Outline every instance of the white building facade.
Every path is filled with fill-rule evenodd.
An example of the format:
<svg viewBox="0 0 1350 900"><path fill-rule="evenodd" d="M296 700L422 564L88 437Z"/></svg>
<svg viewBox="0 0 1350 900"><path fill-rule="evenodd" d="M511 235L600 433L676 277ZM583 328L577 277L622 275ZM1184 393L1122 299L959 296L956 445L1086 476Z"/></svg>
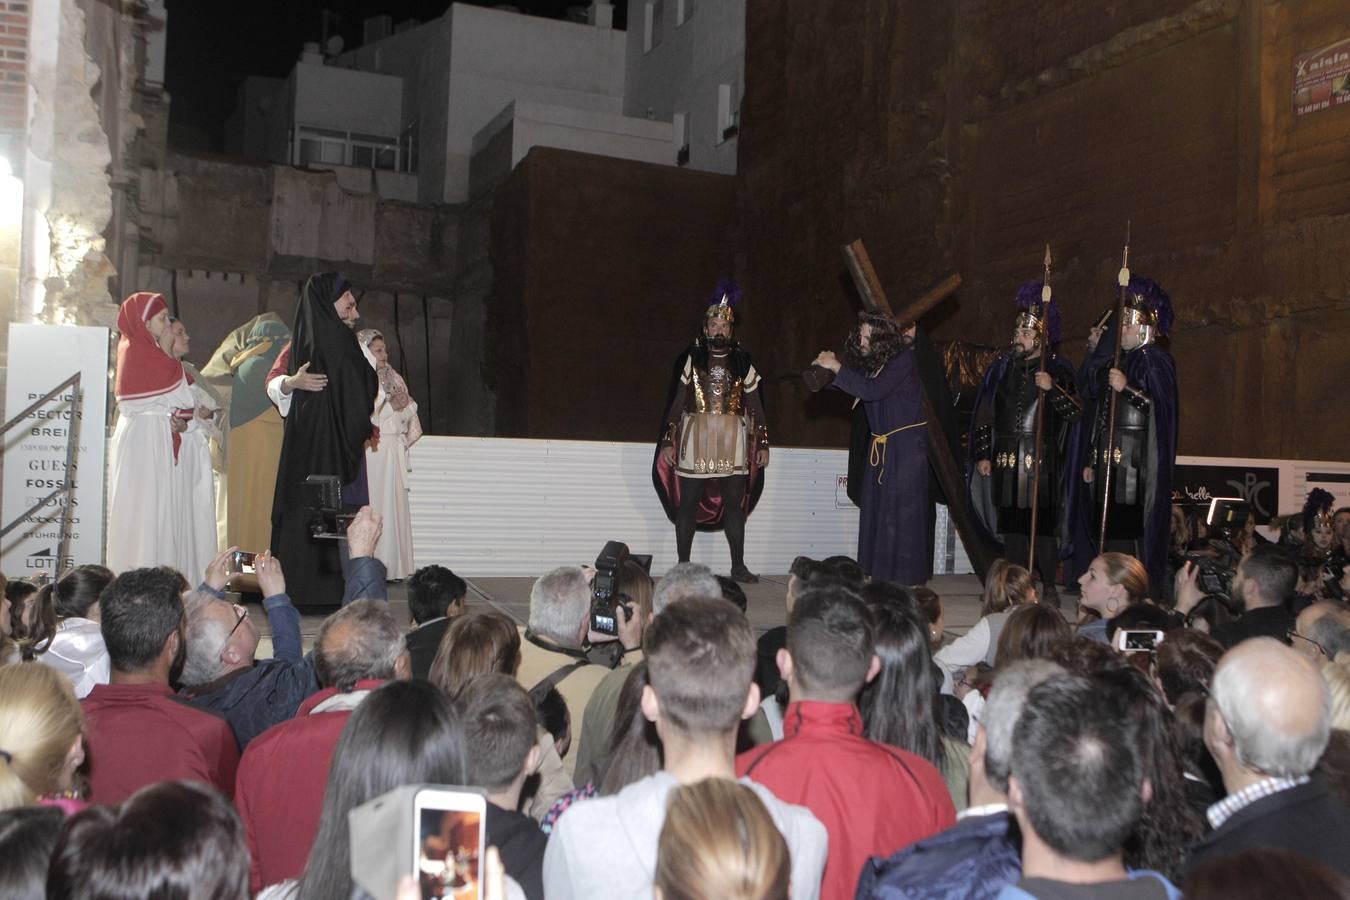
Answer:
<svg viewBox="0 0 1350 900"><path fill-rule="evenodd" d="M311 44L286 80L249 78L240 89L240 104L231 127L231 149L251 157L337 171L343 187L421 203L464 203L498 183L535 146L547 146L627 159L725 173L735 172L736 129L743 70L744 0L659 0L655 3L630 2L627 33L611 28L612 5L595 0L586 22L564 21L457 3L438 19L421 25L368 28L366 45L326 58Z"/></svg>
<svg viewBox="0 0 1350 900"><path fill-rule="evenodd" d="M628 0L628 39L624 111L627 115L671 122L684 164L696 170L735 174L740 102L744 87L745 0Z"/></svg>

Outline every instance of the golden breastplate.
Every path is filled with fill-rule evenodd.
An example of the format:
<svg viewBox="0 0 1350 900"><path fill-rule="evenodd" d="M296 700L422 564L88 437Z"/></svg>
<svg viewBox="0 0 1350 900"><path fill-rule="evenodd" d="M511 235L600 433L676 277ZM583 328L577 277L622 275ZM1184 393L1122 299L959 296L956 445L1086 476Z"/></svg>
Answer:
<svg viewBox="0 0 1350 900"><path fill-rule="evenodd" d="M742 378L736 376L724 366L714 363L707 369L694 368L692 382L693 413L706 413L740 415L744 413L743 404L744 387Z"/></svg>

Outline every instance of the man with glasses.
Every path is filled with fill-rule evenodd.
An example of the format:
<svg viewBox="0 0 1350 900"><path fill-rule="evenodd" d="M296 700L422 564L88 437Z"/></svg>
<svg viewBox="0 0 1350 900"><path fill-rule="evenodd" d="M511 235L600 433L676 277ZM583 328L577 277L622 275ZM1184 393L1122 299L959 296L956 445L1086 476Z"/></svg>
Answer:
<svg viewBox="0 0 1350 900"><path fill-rule="evenodd" d="M241 750L266 729L295 715L300 704L319 689L311 659L303 655L299 613L289 597L281 561L265 552L255 557L255 570L271 630L273 658L255 660L261 636L244 606L224 600L223 590L230 576L231 549L217 557L208 570L204 585L188 597L184 638L187 654L182 676L183 692L191 705L218 713L230 723ZM384 566L373 554L382 529L382 518L366 506L347 528L351 559L343 605L357 598L385 599Z"/></svg>
<svg viewBox="0 0 1350 900"><path fill-rule="evenodd" d="M1350 611L1340 604L1324 601L1309 606L1298 615L1293 628L1289 629L1287 635L1294 649L1318 663L1334 659L1338 653L1350 651Z"/></svg>

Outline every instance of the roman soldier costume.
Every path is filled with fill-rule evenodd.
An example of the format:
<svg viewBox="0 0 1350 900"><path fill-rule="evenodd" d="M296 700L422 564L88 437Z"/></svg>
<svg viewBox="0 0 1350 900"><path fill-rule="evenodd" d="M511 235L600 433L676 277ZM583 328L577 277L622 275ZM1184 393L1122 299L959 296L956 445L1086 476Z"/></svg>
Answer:
<svg viewBox="0 0 1350 900"><path fill-rule="evenodd" d="M1028 282L1018 290L1014 340L1009 351L993 362L986 372L976 400L972 424L972 455L976 463L972 484L975 507L988 528L1003 542L1008 560L1025 565L1029 555L1032 525L1033 490L1036 513L1036 569L1041 573L1043 598L1053 602L1067 482L1065 464L1070 427L1082 414L1082 403L1075 390L1073 368L1054 351L1061 337L1061 315L1053 299L1041 302L1042 282ZM1046 353L1045 370L1052 383L1044 392L1037 385L1042 353ZM1038 408L1044 401L1044 409L1039 446L1037 442ZM980 463L989 462L989 476L980 475ZM1030 346L1025 343L1027 331L1036 335Z"/></svg>
<svg viewBox="0 0 1350 900"><path fill-rule="evenodd" d="M758 580L744 564L744 524L762 489L762 459L767 460L768 433L759 391L761 380L748 354L731 336L741 291L733 280L720 281L704 314L704 332L682 356L654 466L654 481L667 513L676 526L679 561L688 561L695 531L725 529L732 559L732 578L746 583ZM708 335L713 322L726 323L726 335Z"/></svg>
<svg viewBox="0 0 1350 900"><path fill-rule="evenodd" d="M1167 557L1171 518L1171 489L1178 426L1176 369L1172 356L1156 342L1170 331L1173 315L1169 297L1159 284L1147 278L1129 277L1122 316L1124 326L1139 326L1138 341L1124 342L1120 368L1127 380L1117 399L1114 427L1110 432L1110 356L1102 355L1088 368L1081 389L1092 410L1081 466L1092 471L1090 489L1079 493L1092 497L1089 534L1098 539L1103 504L1110 505L1106 512L1106 545L1097 551L1116 550L1134 555L1145 564L1153 590L1161 590L1167 578Z"/></svg>

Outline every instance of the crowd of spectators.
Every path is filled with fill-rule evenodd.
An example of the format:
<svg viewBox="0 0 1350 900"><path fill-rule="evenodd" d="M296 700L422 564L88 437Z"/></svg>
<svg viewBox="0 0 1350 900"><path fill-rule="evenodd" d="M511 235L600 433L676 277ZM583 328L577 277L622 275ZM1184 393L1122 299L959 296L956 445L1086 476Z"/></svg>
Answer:
<svg viewBox="0 0 1350 900"><path fill-rule="evenodd" d="M1027 569L1000 560L988 575L978 621L961 635L949 635L943 599L928 588L865 581L853 559L796 560L786 587L783 624L756 634L740 587L697 564L679 564L657 580L631 561L617 571L617 635L592 630L590 571L563 566L534 581L526 624L466 601L467 583L441 565L420 569L406 584L410 622L394 612L377 552L382 520L367 508L348 526L345 589L306 650L281 559L261 554L255 564L270 645L244 606L230 602L228 553L199 573L78 566L50 585L7 584L0 608L0 892L5 897L341 898L366 896L353 875L353 810L403 785L466 785L485 795L490 898L1089 898L1350 897L1350 608L1322 577L1311 594L1290 539L1241 542L1227 598L1206 591L1196 563L1183 564L1165 602L1135 557L1105 552L1083 574L1077 621L1040 602ZM1340 510L1338 539L1350 549L1350 511Z"/></svg>

